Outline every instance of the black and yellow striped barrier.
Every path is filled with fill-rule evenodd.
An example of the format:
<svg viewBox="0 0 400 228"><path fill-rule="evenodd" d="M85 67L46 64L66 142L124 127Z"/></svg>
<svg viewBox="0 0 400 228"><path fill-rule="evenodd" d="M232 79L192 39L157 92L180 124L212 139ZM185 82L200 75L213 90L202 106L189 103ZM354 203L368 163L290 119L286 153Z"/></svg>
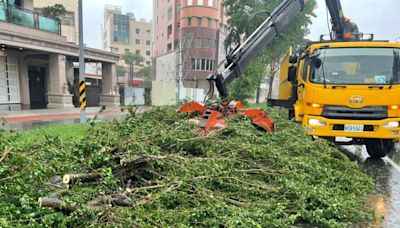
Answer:
<svg viewBox="0 0 400 228"><path fill-rule="evenodd" d="M86 85L85 81L81 81L80 84L79 88L80 98L80 110L84 110L87 106L86 97Z"/></svg>

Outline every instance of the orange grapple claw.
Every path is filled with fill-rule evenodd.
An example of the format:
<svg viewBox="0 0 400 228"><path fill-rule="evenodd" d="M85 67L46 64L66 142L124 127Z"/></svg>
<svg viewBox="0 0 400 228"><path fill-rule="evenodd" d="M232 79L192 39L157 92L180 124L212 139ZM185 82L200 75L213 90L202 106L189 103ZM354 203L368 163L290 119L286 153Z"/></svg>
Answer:
<svg viewBox="0 0 400 228"><path fill-rule="evenodd" d="M203 130L196 132L200 136L204 136L218 129L225 128L227 124L224 117L233 115L237 114L241 114L245 116L251 120L254 125L258 126L267 132L271 132L275 130L275 127L272 119L266 112L261 109L254 108L252 109L243 109L243 104L239 101L233 101L228 104L221 105L217 103L212 104L210 107L206 107L203 103L199 102L190 102L181 107L178 112L181 113L202 113L201 117L196 117L190 121L194 123L203 129Z"/></svg>
<svg viewBox="0 0 400 228"><path fill-rule="evenodd" d="M181 107L178 111L178 113L193 113L197 112L202 113L207 109L204 105L203 103L199 102L189 102Z"/></svg>
<svg viewBox="0 0 400 228"><path fill-rule="evenodd" d="M272 118L264 111L260 109L245 109L239 111L241 112L252 121L252 123L260 127L266 131L269 132L271 132L275 130L275 127Z"/></svg>

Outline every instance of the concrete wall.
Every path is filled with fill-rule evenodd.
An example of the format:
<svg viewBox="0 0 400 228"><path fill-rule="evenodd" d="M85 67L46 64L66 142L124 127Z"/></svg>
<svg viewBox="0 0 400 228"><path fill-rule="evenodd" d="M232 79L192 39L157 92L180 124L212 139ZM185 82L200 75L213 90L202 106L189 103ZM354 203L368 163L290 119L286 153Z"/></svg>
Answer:
<svg viewBox="0 0 400 228"><path fill-rule="evenodd" d="M173 52L159 57L155 59L155 71L154 80L164 82L175 82L177 78L178 74L178 67L179 59L178 52Z"/></svg>
<svg viewBox="0 0 400 228"><path fill-rule="evenodd" d="M33 0L23 0L22 2L22 4L23 2L22 7L26 9L31 10L33 11L34 9L33 4Z"/></svg>
<svg viewBox="0 0 400 228"><path fill-rule="evenodd" d="M173 105L176 104L176 83L172 82L165 82L153 81L152 84L152 95L151 97L152 101L152 105L157 106Z"/></svg>

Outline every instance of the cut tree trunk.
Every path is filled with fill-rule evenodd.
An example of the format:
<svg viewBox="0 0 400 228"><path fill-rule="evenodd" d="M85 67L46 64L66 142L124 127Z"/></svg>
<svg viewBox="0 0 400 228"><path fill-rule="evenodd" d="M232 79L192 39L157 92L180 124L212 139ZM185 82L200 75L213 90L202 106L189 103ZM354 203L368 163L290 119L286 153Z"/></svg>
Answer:
<svg viewBox="0 0 400 228"><path fill-rule="evenodd" d="M85 173L81 174L65 174L63 177L63 183L66 184L74 184L78 182L91 182L96 181L101 178L101 175L98 173Z"/></svg>
<svg viewBox="0 0 400 228"><path fill-rule="evenodd" d="M62 201L57 198L51 197L40 197L38 200L39 208L47 208L45 207L51 208L62 211L66 212L70 212L74 211L79 208L76 205Z"/></svg>

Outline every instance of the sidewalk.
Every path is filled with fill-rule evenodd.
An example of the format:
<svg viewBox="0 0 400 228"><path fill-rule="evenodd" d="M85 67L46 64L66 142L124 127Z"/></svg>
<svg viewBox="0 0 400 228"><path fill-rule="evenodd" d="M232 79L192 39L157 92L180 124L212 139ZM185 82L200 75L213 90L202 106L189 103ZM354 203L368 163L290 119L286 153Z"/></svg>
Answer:
<svg viewBox="0 0 400 228"><path fill-rule="evenodd" d="M46 109L30 110L12 111L0 112L0 118L4 118L4 120L8 123L29 122L33 121L48 120L71 119L80 118L80 112L79 108L66 108L64 109ZM101 115L116 116L124 114L119 107L115 107L111 108L107 108ZM94 117L101 109L101 107L91 107L86 109L86 113L87 117Z"/></svg>

